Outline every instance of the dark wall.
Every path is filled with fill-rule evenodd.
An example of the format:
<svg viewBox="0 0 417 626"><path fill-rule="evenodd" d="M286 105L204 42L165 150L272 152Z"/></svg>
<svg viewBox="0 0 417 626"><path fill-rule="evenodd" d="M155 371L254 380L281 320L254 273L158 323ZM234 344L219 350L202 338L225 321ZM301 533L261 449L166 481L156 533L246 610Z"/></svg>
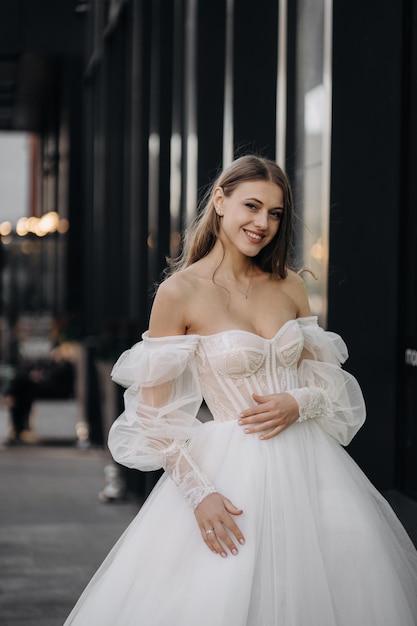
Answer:
<svg viewBox="0 0 417 626"><path fill-rule="evenodd" d="M57 100L61 88L60 81L72 61L77 62L84 54L83 20L76 11L77 3L72 0L63 0L59 2L52 0L39 0L35 2L28 0L2 0L0 6L0 129L47 133L52 123L59 124L57 117Z"/></svg>
<svg viewBox="0 0 417 626"><path fill-rule="evenodd" d="M23 49L44 54L50 54L63 56L82 55L84 42L80 24L81 17L76 10L77 3L73 0L44 0L33 2L33 0L22 0L18 2L12 1L13 5L18 5L20 32L20 44Z"/></svg>
<svg viewBox="0 0 417 626"><path fill-rule="evenodd" d="M402 270L399 263L399 236L402 220L401 193L403 157L402 133L403 113L403 3L386 0L367 2L355 0L348 3L334 2L333 63L333 117L332 140L328 327L341 333L346 340L351 356L346 366L359 380L363 389L368 411L368 421L349 449L372 480L380 487L389 488L395 484L396 398L397 358L399 326L399 277Z"/></svg>
<svg viewBox="0 0 417 626"><path fill-rule="evenodd" d="M41 53L45 55L82 55L84 42L79 29L80 18L75 9L77 3L73 0L39 0L35 2L31 0L2 0L0 4L0 54L7 54L16 55L24 52Z"/></svg>
<svg viewBox="0 0 417 626"><path fill-rule="evenodd" d="M417 153L417 119L416 115L417 105L417 5L411 0L404 3L404 27L403 40L404 54L402 78L403 82L402 149L400 201L401 211L399 263L399 331L397 385L397 402L398 406L397 423L397 481L400 488L417 498L417 316L417 179L416 175Z"/></svg>
<svg viewBox="0 0 417 626"><path fill-rule="evenodd" d="M198 175L198 185L200 189L206 188L215 176L222 163L223 135L223 112L224 108L225 52L226 21L217 19L219 15L226 16L226 0L215 0L209 3L203 2L198 2L198 28L197 47L198 69L197 96L197 128L199 144ZM212 46L213 38L215 32L216 46Z"/></svg>
<svg viewBox="0 0 417 626"><path fill-rule="evenodd" d="M252 2L235 2L234 41L233 103L234 107L234 138L237 155L251 151L260 152L271 159L275 158L276 122L277 50L278 26L278 3L267 0L257 0L256 11Z"/></svg>

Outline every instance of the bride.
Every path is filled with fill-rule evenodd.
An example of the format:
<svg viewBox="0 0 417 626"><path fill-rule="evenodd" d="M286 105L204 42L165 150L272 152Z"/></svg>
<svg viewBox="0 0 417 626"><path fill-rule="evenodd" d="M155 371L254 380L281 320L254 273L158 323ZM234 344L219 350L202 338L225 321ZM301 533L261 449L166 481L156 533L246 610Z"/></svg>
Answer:
<svg viewBox="0 0 417 626"><path fill-rule="evenodd" d="M342 447L348 444L365 420L365 408L358 382L341 367L348 355L341 337L321 329L311 314L303 280L288 267L293 212L291 192L286 176L274 162L250 155L237 159L219 175L193 228L187 233L182 259L158 289L148 329L141 341L120 357L112 372L113 380L126 387L124 412L115 422L109 435L109 447L116 461L144 471L164 467L165 473L138 514L103 563L68 618L64 626L400 626L417 626L417 552L393 511ZM195 418L203 397L214 419L202 424Z"/></svg>

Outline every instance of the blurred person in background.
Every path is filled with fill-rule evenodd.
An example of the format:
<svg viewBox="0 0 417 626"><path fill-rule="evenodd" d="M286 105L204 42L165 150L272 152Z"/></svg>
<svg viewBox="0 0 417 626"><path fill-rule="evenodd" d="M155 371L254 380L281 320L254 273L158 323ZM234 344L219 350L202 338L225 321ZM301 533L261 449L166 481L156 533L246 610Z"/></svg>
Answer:
<svg viewBox="0 0 417 626"><path fill-rule="evenodd" d="M10 445L21 443L26 443L32 441L30 425L30 416L34 399L35 387L31 375L30 367L22 363L16 370L15 374L8 385L4 393L6 406L8 407L10 418L10 435L7 443Z"/></svg>

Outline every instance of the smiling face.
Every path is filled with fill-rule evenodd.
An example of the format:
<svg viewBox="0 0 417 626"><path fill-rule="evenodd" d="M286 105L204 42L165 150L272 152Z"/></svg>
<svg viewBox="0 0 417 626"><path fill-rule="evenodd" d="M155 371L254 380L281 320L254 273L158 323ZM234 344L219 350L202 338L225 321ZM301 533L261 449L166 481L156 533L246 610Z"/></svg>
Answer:
<svg viewBox="0 0 417 626"><path fill-rule="evenodd" d="M216 212L221 216L219 237L227 248L232 247L247 256L254 257L272 241L277 234L284 210L284 195L280 186L270 180L254 180L242 182L227 197L222 188L218 187L214 190L213 199Z"/></svg>

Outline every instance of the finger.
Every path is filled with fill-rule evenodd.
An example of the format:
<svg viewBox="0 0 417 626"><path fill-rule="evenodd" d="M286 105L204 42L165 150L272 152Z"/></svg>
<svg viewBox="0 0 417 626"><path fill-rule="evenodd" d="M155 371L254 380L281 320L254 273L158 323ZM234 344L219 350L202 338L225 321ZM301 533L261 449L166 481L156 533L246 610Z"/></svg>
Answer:
<svg viewBox="0 0 417 626"><path fill-rule="evenodd" d="M229 518L229 519L226 523L227 528L230 532L235 537L239 544L244 545L245 543L245 538L242 532L239 527L233 519L234 518Z"/></svg>
<svg viewBox="0 0 417 626"><path fill-rule="evenodd" d="M271 409L264 406L263 408L259 408L255 411L254 411L249 415L241 415L239 419L239 424L249 424L258 422L263 420L268 419L269 413Z"/></svg>
<svg viewBox="0 0 417 626"><path fill-rule="evenodd" d="M271 430L284 425L282 420L272 419L264 421L258 425L254 425L250 427L244 429L245 433L253 434Z"/></svg>
<svg viewBox="0 0 417 626"><path fill-rule="evenodd" d="M215 524L213 528L215 532L206 533L206 542L209 548L214 552L216 552L224 558L228 555L225 547L231 554L236 555L238 554L238 548L233 538L233 535L239 544L243 545L245 541L243 534L238 526L234 521L233 518L228 515L222 520ZM232 508L239 513L244 512L240 509L237 509L230 501L226 501L227 506Z"/></svg>
<svg viewBox="0 0 417 626"><path fill-rule="evenodd" d="M201 535L203 540L210 549L212 550L212 546L209 541L210 537L210 535L215 533L214 528L209 526L206 530L202 527L200 527L200 529Z"/></svg>
<svg viewBox="0 0 417 626"><path fill-rule="evenodd" d="M227 516L224 520L224 523L218 522L216 525L205 530L201 527L200 529L203 540L209 549L214 553L220 554L224 559L227 555L224 545L227 547L231 554L236 555L238 550L233 540L225 528L229 528L236 537L238 542L242 545L246 542L242 533L231 517Z"/></svg>
<svg viewBox="0 0 417 626"><path fill-rule="evenodd" d="M254 393L253 392L252 396L255 401L259 403L263 403L269 400L269 396L264 396Z"/></svg>
<svg viewBox="0 0 417 626"><path fill-rule="evenodd" d="M219 540L217 535L217 531L213 529L213 533L209 533L206 537L205 542L208 547L214 554L220 554L224 559L227 555L224 547Z"/></svg>
<svg viewBox="0 0 417 626"><path fill-rule="evenodd" d="M244 428L243 429L246 434L252 434L268 430L282 425L286 423L286 418L277 416L272 417L266 414L261 419L243 424Z"/></svg>
<svg viewBox="0 0 417 626"><path fill-rule="evenodd" d="M214 532L207 534L205 542L209 548L212 552L220 555L224 558L226 558L227 554L224 547L220 542L218 535L220 531L221 526L220 525L215 528L213 528Z"/></svg>
<svg viewBox="0 0 417 626"><path fill-rule="evenodd" d="M225 524L227 527L236 538L238 542L242 545L246 542L243 534L239 527L233 518L229 516L225 521ZM225 498L225 507L228 512L234 515L241 515L243 512L243 510L237 507L229 500Z"/></svg>
<svg viewBox="0 0 417 626"><path fill-rule="evenodd" d="M235 506L229 499L225 498L224 499L224 505L226 509L226 511L234 515L239 515L243 513L243 510Z"/></svg>
<svg viewBox="0 0 417 626"><path fill-rule="evenodd" d="M260 435L260 439L262 440L266 440L271 439L276 436L283 432L289 425L290 424L285 424L283 425L275 428L269 433Z"/></svg>
<svg viewBox="0 0 417 626"><path fill-rule="evenodd" d="M272 405L273 404L269 403L265 402L265 403L255 405L244 410L240 412L240 417L250 417L271 409Z"/></svg>
<svg viewBox="0 0 417 626"><path fill-rule="evenodd" d="M223 558L228 555L224 547L225 546L231 554L236 555L238 554L238 549L231 536L227 530L226 524L229 525L229 521L225 521L225 523L216 527L216 540L220 547L219 553Z"/></svg>

